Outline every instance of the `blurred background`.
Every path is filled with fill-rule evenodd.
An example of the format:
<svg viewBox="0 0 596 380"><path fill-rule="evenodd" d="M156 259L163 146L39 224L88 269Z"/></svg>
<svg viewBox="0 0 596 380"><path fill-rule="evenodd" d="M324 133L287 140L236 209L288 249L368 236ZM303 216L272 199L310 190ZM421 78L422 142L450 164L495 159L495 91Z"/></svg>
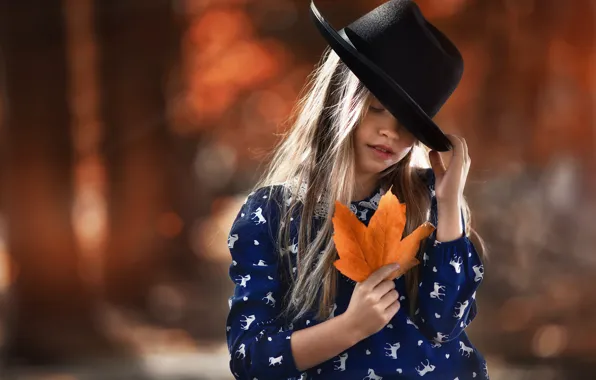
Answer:
<svg viewBox="0 0 596 380"><path fill-rule="evenodd" d="M226 240L232 221L263 166L306 79L326 45L309 20L308 0L0 0L0 379L230 379L224 324L233 284L226 275L231 261ZM596 102L596 0L418 0L425 15L456 42L465 59L463 81L435 120L446 132L465 136L473 162L466 189L477 229L488 243L491 255L478 296L479 314L468 330L472 340L487 358L492 379L596 379ZM383 2L376 0L318 1L320 8L338 29Z"/></svg>

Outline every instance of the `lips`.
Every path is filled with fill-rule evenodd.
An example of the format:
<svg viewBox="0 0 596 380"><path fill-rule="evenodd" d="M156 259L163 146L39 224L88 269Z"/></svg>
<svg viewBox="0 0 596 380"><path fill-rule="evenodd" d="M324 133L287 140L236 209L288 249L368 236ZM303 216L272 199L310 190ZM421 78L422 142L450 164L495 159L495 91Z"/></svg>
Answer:
<svg viewBox="0 0 596 380"><path fill-rule="evenodd" d="M368 145L368 146L376 159L380 160L386 163L389 161L393 161L394 160L396 156L394 152L389 147L382 145Z"/></svg>
<svg viewBox="0 0 596 380"><path fill-rule="evenodd" d="M389 147L385 145L369 145L369 147L376 149L382 152L390 154L394 154L393 150Z"/></svg>

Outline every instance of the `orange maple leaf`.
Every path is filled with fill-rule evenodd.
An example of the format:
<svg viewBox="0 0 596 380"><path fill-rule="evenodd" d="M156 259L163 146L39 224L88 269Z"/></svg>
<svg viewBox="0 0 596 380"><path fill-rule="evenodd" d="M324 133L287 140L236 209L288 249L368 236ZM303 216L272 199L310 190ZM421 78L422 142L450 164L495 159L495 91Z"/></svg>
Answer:
<svg viewBox="0 0 596 380"><path fill-rule="evenodd" d="M415 257L421 241L429 236L436 229L430 222L426 222L405 238L401 239L406 222L406 204L401 204L390 188L387 193L381 197L378 208L367 227L345 206L338 201L335 202L335 211L332 220L334 227L334 233L333 238L340 258L334 262L334 266L342 273L356 282L362 282L372 273L383 266L392 263L400 263L400 268L388 275L387 279L394 279L420 263Z"/></svg>

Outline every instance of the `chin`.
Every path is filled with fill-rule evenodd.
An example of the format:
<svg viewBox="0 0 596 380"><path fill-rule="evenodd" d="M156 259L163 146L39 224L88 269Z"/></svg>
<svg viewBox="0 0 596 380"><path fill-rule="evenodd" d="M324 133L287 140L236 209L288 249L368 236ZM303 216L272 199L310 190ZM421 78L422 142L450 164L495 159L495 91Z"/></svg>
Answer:
<svg viewBox="0 0 596 380"><path fill-rule="evenodd" d="M371 174L376 175L380 174L395 164L389 165L383 165L376 162L377 163L372 163L368 165L366 165L365 170L365 172Z"/></svg>
<svg viewBox="0 0 596 380"><path fill-rule="evenodd" d="M399 159L393 159L382 162L383 161L378 161L371 163L378 168L381 168L381 171L386 170L386 169L396 165L396 164L400 162L403 157L404 156L399 156Z"/></svg>

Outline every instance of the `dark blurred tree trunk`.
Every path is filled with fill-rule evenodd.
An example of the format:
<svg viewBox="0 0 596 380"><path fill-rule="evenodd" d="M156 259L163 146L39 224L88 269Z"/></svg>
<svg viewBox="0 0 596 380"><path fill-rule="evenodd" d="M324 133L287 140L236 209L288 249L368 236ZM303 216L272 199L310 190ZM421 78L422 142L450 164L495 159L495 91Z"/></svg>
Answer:
<svg viewBox="0 0 596 380"><path fill-rule="evenodd" d="M104 0L96 2L98 38L101 49L100 73L102 85L102 115L106 128L104 151L108 168L109 233L106 256L105 275L107 296L111 301L136 307L146 306L148 292L151 286L160 280L162 270L167 269L177 253L168 251L168 234L159 232L172 226L165 214L171 211L172 167L175 161L173 154L175 141L168 127L167 94L173 68L179 58L180 31L171 0L141 1Z"/></svg>
<svg viewBox="0 0 596 380"><path fill-rule="evenodd" d="M67 95L68 80L62 7L61 0L27 1L4 1L0 2L0 33L4 75L5 107L4 111L6 159L2 161L4 178L2 201L9 225L8 249L20 269L13 290L14 325L9 327L8 354L10 358L35 363L56 362L105 354L111 348L97 331L93 318L93 296L80 277L78 252L71 222L73 194L73 156Z"/></svg>

